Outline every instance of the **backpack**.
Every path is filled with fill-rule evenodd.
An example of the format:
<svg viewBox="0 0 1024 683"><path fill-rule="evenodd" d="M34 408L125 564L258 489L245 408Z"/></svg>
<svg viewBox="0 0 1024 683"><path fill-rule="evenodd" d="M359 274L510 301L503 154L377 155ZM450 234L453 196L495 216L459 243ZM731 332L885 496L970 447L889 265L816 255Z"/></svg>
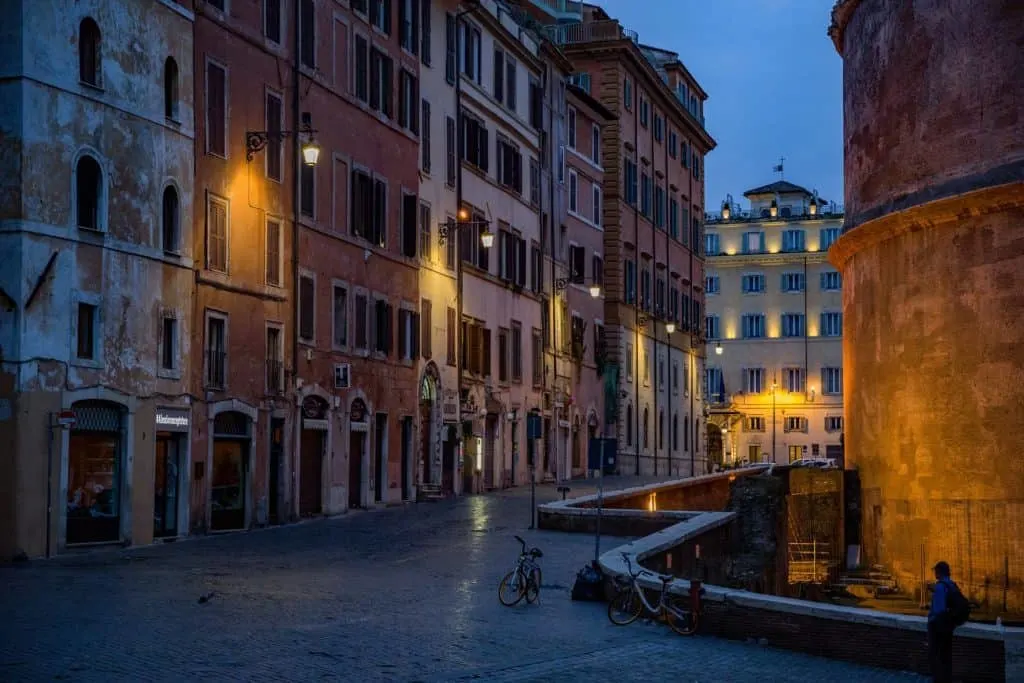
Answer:
<svg viewBox="0 0 1024 683"><path fill-rule="evenodd" d="M949 616L954 627L960 626L967 622L970 616L971 608L969 601L957 587L951 583L947 583L946 604L946 611Z"/></svg>

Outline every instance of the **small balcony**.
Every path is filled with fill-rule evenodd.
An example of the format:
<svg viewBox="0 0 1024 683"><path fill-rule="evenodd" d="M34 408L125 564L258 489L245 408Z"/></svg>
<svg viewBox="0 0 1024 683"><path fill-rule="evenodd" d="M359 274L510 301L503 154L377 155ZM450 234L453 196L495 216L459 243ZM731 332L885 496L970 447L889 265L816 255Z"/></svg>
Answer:
<svg viewBox="0 0 1024 683"><path fill-rule="evenodd" d="M544 12L559 22L566 21L579 21L582 19L583 3L577 0L529 0L531 4Z"/></svg>
<svg viewBox="0 0 1024 683"><path fill-rule="evenodd" d="M225 380L226 352L214 349L206 349L206 387L210 389L224 389L225 385Z"/></svg>
<svg viewBox="0 0 1024 683"><path fill-rule="evenodd" d="M591 22L549 26L545 29L550 40L554 43L561 46L599 42L611 42L629 40L638 44L638 34L634 31L624 28L617 20L604 20Z"/></svg>
<svg viewBox="0 0 1024 683"><path fill-rule="evenodd" d="M268 359L266 362L266 381L267 393L270 395L280 395L283 391L283 362L280 360Z"/></svg>

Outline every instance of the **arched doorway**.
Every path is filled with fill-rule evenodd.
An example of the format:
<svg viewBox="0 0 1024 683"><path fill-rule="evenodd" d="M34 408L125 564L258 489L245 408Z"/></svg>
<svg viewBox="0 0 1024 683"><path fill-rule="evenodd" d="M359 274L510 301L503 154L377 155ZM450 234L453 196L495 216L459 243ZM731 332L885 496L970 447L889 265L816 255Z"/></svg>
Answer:
<svg viewBox="0 0 1024 683"><path fill-rule="evenodd" d="M709 422L706 427L707 429L707 440L709 467L712 468L719 467L724 464L723 437L721 429L719 426Z"/></svg>
<svg viewBox="0 0 1024 683"><path fill-rule="evenodd" d="M69 436L67 467L67 488L65 540L67 545L113 542L120 541L124 474L125 436L124 432L125 412L124 406L104 401L80 401L72 406L77 420Z"/></svg>
<svg viewBox="0 0 1024 683"><path fill-rule="evenodd" d="M432 362L425 367L420 386L420 425L421 429L420 448L420 483L434 485L438 483L434 466L436 446L440 436L439 432L439 423L440 405L439 401L440 385L440 377L436 367Z"/></svg>
<svg viewBox="0 0 1024 683"><path fill-rule="evenodd" d="M302 426L300 439L299 470L299 517L308 517L321 514L324 510L323 481L323 471L328 444L329 412L329 403L323 398L316 395L308 395L301 402Z"/></svg>

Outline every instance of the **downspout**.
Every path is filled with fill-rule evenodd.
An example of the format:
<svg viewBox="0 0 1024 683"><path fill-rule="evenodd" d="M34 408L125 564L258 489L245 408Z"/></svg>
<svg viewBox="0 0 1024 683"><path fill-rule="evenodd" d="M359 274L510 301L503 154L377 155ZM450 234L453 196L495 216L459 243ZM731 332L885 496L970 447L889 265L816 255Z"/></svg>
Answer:
<svg viewBox="0 0 1024 683"><path fill-rule="evenodd" d="M639 429L640 425L640 406L639 399L641 378L639 369L640 351L640 343L643 336L639 329L639 313L641 301L641 293L640 289L641 275L640 269L641 255L639 251L639 234L640 204L642 200L642 187L640 187L641 160L639 155L640 151L637 145L639 134L639 98L633 98L633 92L630 97L636 102L634 109L634 132L633 141L636 152L635 177L639 192L633 207L634 219L634 241L636 256L634 272L635 280L634 315L634 333L636 337L634 345L634 379L635 407L634 414L636 449L635 476L640 476L641 438Z"/></svg>
<svg viewBox="0 0 1024 683"><path fill-rule="evenodd" d="M549 300L547 325L550 333L551 344L553 380L557 378L559 347L555 333L556 305L555 283L557 279L555 256L556 246L554 218L556 214L555 197L555 185L557 181L555 161L559 158L555 150L555 143L561 151L561 139L556 140L554 134L556 117L554 108L557 98L551 97L552 106L546 107L548 121L547 130L541 132L550 144L542 145L542 151L546 146L548 153L549 185L548 189L549 199L548 219L550 223L548 239L550 247L551 296ZM558 469L557 452L558 410L552 400L552 433L545 435L545 447L549 460L554 456L556 467L556 478ZM549 66L546 62L542 74L541 92L546 99L553 80L549 74ZM547 372L543 376L543 392L548 391ZM542 262L545 247L542 239ZM566 330L561 330L562 337L566 334ZM543 210L541 220L543 231Z"/></svg>
<svg viewBox="0 0 1024 683"><path fill-rule="evenodd" d="M690 335L690 367L687 379L689 398L689 414L687 418L689 424L686 431L690 432L690 441L687 445L690 452L691 468L690 477L695 476L695 457L698 440L697 433L697 422L694 414L695 408L694 397L696 386L696 365L697 355L694 351L694 340L699 336L699 329L693 330L694 252L698 245L693 244L694 236L692 229L692 222L694 218L692 214L693 206L692 202L694 187L692 169L693 160L691 155L687 169L688 175L689 190L688 194L690 202L687 225L683 227L691 237L686 241L690 243L689 256L689 299L688 308ZM691 149L688 144L688 156Z"/></svg>
<svg viewBox="0 0 1024 683"><path fill-rule="evenodd" d="M293 206L292 251L293 287L292 312L293 318L292 332L292 357L293 379L295 383L295 421L299 421L298 412L299 401L297 384L299 369L299 302L300 280L299 271L300 171L300 141L298 135L293 135L293 175L292 191ZM300 41L301 3L295 1L293 40L294 38L292 113L293 126L298 130L300 121L300 83L301 79L300 60ZM295 499L295 467L293 462L289 468L289 488L290 492L289 509L293 506ZM299 425L295 423L293 435L297 436ZM293 438L292 443L297 446L299 439ZM296 454L294 446L291 450L293 458Z"/></svg>
<svg viewBox="0 0 1024 683"><path fill-rule="evenodd" d="M654 309L651 316L653 351L655 368L652 370L653 382L654 424L655 428L653 456L653 463L654 475L658 476L659 430L659 371L658 352L659 344L658 340L659 320L657 301L658 264L657 259L657 214L659 209L656 190L658 185L653 156L656 148L655 131L656 114L654 112L653 102L650 108L651 121L648 128L650 147L652 151L651 169L652 205L652 256L653 263L651 289L653 289ZM665 177L666 182L665 189L666 193L668 177L666 172Z"/></svg>
<svg viewBox="0 0 1024 683"><path fill-rule="evenodd" d="M808 317L808 270L808 263L806 255L803 260L804 294L803 300L804 306L804 348L805 356L803 381L805 390L805 402L809 395L808 389L809 369L809 341L807 333Z"/></svg>
<svg viewBox="0 0 1024 683"><path fill-rule="evenodd" d="M666 256L666 278L665 305L671 317L671 252L669 216L670 202L670 187L668 141L669 128L668 117L666 112L664 131L665 138L663 141L665 169L665 199L666 225L665 234ZM671 429L668 429L667 466L667 473L672 476L672 457L673 435ZM666 368L666 373L671 371L671 362L672 342L671 335L666 332L667 361ZM671 418L671 400L668 400L668 413ZM669 385L666 389L667 396L671 396L671 390ZM666 429L662 424L662 430Z"/></svg>
<svg viewBox="0 0 1024 683"><path fill-rule="evenodd" d="M454 84L456 124L456 209L455 230L449 229L448 239L455 239L456 263L456 306L457 310L456 329L457 346L456 353L456 378L458 427L455 441L459 445L458 458L452 473L452 491L454 495L457 484L456 472L465 467L464 424L464 417L462 413L463 397L463 355L467 352L464 348L463 319L463 264L461 222L458 217L463 205L463 169L462 156L465 143L463 137L463 121L461 101L461 71L462 45L460 28L464 11L455 16L455 80ZM463 470L463 486L465 481L466 474Z"/></svg>

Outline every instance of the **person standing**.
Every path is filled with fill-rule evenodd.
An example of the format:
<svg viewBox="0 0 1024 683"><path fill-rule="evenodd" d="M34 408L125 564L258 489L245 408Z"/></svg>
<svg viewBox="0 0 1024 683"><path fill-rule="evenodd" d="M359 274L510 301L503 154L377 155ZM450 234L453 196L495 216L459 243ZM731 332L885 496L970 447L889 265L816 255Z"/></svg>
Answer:
<svg viewBox="0 0 1024 683"><path fill-rule="evenodd" d="M950 568L947 562L939 561L933 569L936 580L933 592L928 619L929 662L933 680L937 683L952 683L952 655L953 633L957 625L954 617L950 612L953 593L961 595L958 586L952 581Z"/></svg>

